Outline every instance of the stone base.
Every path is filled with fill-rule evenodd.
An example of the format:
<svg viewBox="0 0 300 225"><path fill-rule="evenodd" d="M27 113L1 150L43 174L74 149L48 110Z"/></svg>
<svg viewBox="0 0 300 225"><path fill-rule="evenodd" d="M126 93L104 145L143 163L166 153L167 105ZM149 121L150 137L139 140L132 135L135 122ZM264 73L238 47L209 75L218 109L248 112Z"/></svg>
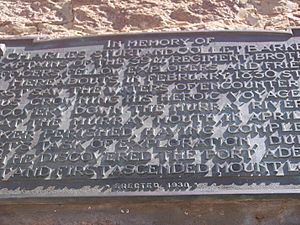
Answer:
<svg viewBox="0 0 300 225"><path fill-rule="evenodd" d="M295 197L291 196L280 196L275 198L272 196L240 197L232 196L220 199L215 197L181 197L177 198L165 197L159 198L155 197L141 198L121 198L79 199L53 199L46 203L42 200L37 201L25 200L21 200L10 202L1 202L0 209L0 225L7 225L29 224L34 225L139 225L165 225L169 224L176 225L240 225L267 224L273 225L282 224L291 225L293 224L298 225L300 220L300 200L299 196Z"/></svg>

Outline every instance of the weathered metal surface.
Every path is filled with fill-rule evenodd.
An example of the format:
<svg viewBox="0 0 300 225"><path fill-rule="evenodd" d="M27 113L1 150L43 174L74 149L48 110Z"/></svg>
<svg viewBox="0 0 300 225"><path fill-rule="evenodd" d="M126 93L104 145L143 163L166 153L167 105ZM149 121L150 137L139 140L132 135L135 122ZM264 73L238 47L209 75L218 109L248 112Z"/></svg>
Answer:
<svg viewBox="0 0 300 225"><path fill-rule="evenodd" d="M0 83L0 198L21 197L86 196L224 194L239 193L299 193L300 121L300 38L297 29L292 32L191 32L102 36L49 41L35 41L30 39L10 40L1 40Z"/></svg>
<svg viewBox="0 0 300 225"><path fill-rule="evenodd" d="M176 199L165 199L160 197L160 199L155 199L147 198L147 200L126 199L108 199L104 202L98 203L92 200L79 203L67 204L45 204L41 205L37 204L19 204L0 205L0 225L18 225L22 224L41 225L165 225L169 224L176 225L251 225L298 225L300 220L300 201L286 197L285 199L243 200L218 200L214 199L206 200L200 200L196 198Z"/></svg>

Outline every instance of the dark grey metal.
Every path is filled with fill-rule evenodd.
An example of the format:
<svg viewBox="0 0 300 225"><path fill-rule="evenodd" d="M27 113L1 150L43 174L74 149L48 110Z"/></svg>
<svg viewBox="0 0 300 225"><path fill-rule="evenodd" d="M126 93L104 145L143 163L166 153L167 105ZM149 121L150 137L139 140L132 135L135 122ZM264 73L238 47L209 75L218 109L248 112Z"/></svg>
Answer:
<svg viewBox="0 0 300 225"><path fill-rule="evenodd" d="M300 44L299 31L294 29L289 32L193 32L110 35L56 40L14 39L2 40L0 68L0 198L20 197L101 196L143 195L186 195L299 193L300 121Z"/></svg>

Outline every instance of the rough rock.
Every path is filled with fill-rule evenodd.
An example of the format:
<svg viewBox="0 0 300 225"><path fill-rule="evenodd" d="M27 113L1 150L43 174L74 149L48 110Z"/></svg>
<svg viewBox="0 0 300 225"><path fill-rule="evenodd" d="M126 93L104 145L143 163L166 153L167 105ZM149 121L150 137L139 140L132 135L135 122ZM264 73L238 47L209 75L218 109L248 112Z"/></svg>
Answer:
<svg viewBox="0 0 300 225"><path fill-rule="evenodd" d="M158 0L49 0L0 0L1 9L0 22L0 36L21 35L39 35L52 37L86 35L119 32L144 31L162 31L209 29L252 29L285 30L290 27L296 26L300 25L300 0Z"/></svg>

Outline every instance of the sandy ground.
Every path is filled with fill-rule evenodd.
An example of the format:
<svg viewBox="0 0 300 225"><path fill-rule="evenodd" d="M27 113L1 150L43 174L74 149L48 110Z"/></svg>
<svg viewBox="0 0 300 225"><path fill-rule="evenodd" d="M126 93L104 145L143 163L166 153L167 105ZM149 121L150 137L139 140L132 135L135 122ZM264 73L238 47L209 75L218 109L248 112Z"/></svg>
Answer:
<svg viewBox="0 0 300 225"><path fill-rule="evenodd" d="M54 37L103 34L103 33L149 31L203 30L217 30L226 29L237 30L250 29L285 30L290 27L300 26L300 0L41 0L37 1L31 0L0 0L1 11L0 20L0 37L11 35L38 35Z"/></svg>

